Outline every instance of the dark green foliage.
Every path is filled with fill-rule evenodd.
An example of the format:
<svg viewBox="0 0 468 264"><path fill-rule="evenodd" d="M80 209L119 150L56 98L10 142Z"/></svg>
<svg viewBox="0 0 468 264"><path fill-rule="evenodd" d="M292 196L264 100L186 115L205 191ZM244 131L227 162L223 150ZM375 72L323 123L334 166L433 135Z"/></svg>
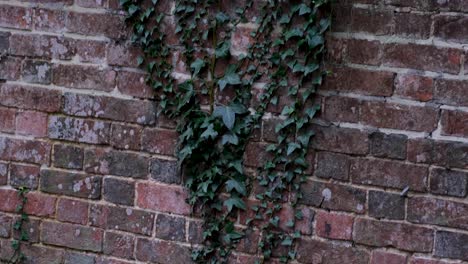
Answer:
<svg viewBox="0 0 468 264"><path fill-rule="evenodd" d="M186 186L190 191L189 203L201 209L205 219L205 247L193 251L194 260L201 263L224 263L237 242L243 237L243 232L234 226L233 220L238 210L251 210L255 212L255 219L270 219L259 227L263 233L259 246L265 260L270 258L272 251L279 246L289 247L289 253L280 258L285 262L295 258L294 243L299 234L294 228L295 221L287 222L292 232L278 231L281 220L277 214L282 208L284 192L295 191L296 201L289 201L293 209L300 196L300 184L304 179L308 163L306 157L310 141L313 134L308 125L320 106L313 104L311 99L322 80L324 73L320 68L324 49L324 34L330 25L327 7L328 0L282 2L275 0L262 2L256 23L259 27L251 32L254 42L245 54L235 59L230 53L232 32L238 24L246 21L245 13L253 6L253 0L229 13L224 10L220 0L199 1L195 0L176 0L174 15L176 22L175 30L180 46L167 46L166 36L174 32L164 32L165 14L156 13L158 1L153 0L154 6L147 7L142 1L121 0L121 4L128 14L127 20L133 31L133 41L143 49L144 57L138 61L148 72L147 82L157 91L161 113L177 121L177 130L180 134L177 156L186 176ZM277 143L270 145L267 150L273 155L258 172L256 177L246 175L243 164L244 151L254 129L258 128L269 105L276 106L280 98L292 103L285 105L281 112L283 122L276 127ZM189 65L191 78L181 83L172 78L173 67L170 56L177 50L182 52L185 65ZM248 209L245 201L254 180L266 187L265 192L256 196L261 205ZM215 99L229 88L235 91L235 96L227 104ZM261 79L267 82L260 95L253 98L253 85ZM219 65L228 65L220 75L216 70ZM302 219L299 209L295 215L295 219Z"/></svg>
<svg viewBox="0 0 468 264"><path fill-rule="evenodd" d="M25 213L24 208L27 202L27 198L26 195L29 191L29 189L25 187L20 187L17 189L20 199L20 203L16 209L16 213L20 214L20 217L15 222L13 226L14 230L19 233L19 238L12 241L12 247L14 252L10 259L9 259L7 263L12 264L22 263L26 258L25 254L21 250L22 243L27 242L29 239L28 231L24 228L24 224L29 221L29 216Z"/></svg>

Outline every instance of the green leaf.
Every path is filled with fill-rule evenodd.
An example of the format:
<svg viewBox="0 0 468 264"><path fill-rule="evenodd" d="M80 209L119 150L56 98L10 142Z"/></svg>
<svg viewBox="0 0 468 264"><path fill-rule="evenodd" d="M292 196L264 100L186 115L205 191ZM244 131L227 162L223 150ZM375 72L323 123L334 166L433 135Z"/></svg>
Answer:
<svg viewBox="0 0 468 264"><path fill-rule="evenodd" d="M218 85L219 85L221 92L228 84L231 85L237 85L242 83L240 77L236 72L237 68L236 65L229 65L227 69L224 76L218 81Z"/></svg>
<svg viewBox="0 0 468 264"><path fill-rule="evenodd" d="M294 37L302 37L303 35L303 30L302 30L298 28L295 28L285 32L284 35L285 39L288 40Z"/></svg>
<svg viewBox="0 0 468 264"><path fill-rule="evenodd" d="M302 4L300 5L299 14L300 16L310 13L312 11L311 8L304 4Z"/></svg>
<svg viewBox="0 0 468 264"><path fill-rule="evenodd" d="M201 138L210 138L215 139L218 134L219 133L214 130L214 125L212 124L210 124L206 130L202 133Z"/></svg>
<svg viewBox="0 0 468 264"><path fill-rule="evenodd" d="M290 23L291 19L289 15L287 14L283 14L280 19L279 22L279 24L286 24Z"/></svg>
<svg viewBox="0 0 468 264"><path fill-rule="evenodd" d="M223 42L218 44L217 49L216 47L215 54L216 58L224 58L229 56L230 54L230 47L231 45L229 41L225 41Z"/></svg>
<svg viewBox="0 0 468 264"><path fill-rule="evenodd" d="M231 107L227 106L217 106L212 114L217 117L222 117L223 122L228 129L230 130L234 127L235 119L235 113Z"/></svg>
<svg viewBox="0 0 468 264"><path fill-rule="evenodd" d="M236 197L232 197L224 201L224 204L227 208L229 213L230 212L231 212L234 207L244 210L246 210L246 206L245 204L240 198Z"/></svg>
<svg viewBox="0 0 468 264"><path fill-rule="evenodd" d="M216 20L220 23L224 23L228 21L229 20L229 16L227 15L223 12L218 12L216 15Z"/></svg>
<svg viewBox="0 0 468 264"><path fill-rule="evenodd" d="M194 74L194 76L198 75L198 74L200 71L205 65L205 61L199 58L197 58L190 66L192 70L193 68Z"/></svg>
<svg viewBox="0 0 468 264"><path fill-rule="evenodd" d="M238 145L239 140L237 136L235 134L231 133L226 133L228 134L224 134L222 138L222 145L229 143L233 145Z"/></svg>
<svg viewBox="0 0 468 264"><path fill-rule="evenodd" d="M246 188L244 183L233 179L231 179L226 182L226 190L227 192L231 192L234 189L239 193L243 195L246 195Z"/></svg>
<svg viewBox="0 0 468 264"><path fill-rule="evenodd" d="M288 156L294 152L295 150L300 148L301 147L298 143L292 142L288 144L287 153Z"/></svg>
<svg viewBox="0 0 468 264"><path fill-rule="evenodd" d="M281 243L281 245L286 246L291 246L293 242L293 241L290 237L286 237Z"/></svg>

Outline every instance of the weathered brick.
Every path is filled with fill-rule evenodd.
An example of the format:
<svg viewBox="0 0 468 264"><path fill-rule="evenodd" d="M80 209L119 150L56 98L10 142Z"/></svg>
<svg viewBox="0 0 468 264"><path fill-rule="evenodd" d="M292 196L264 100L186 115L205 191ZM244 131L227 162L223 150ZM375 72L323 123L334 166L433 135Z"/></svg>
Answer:
<svg viewBox="0 0 468 264"><path fill-rule="evenodd" d="M22 79L27 82L31 83L50 84L51 80L51 71L52 71L50 63L46 61L34 60L25 60L23 63L22 75Z"/></svg>
<svg viewBox="0 0 468 264"><path fill-rule="evenodd" d="M259 168L264 166L265 162L265 161L273 159L271 153L267 152L266 149L268 145L265 143L255 142L251 142L247 144L244 155L244 165L246 166Z"/></svg>
<svg viewBox="0 0 468 264"><path fill-rule="evenodd" d="M461 203L438 199L421 197L415 197L408 200L408 213L407 220L416 223L438 225L464 229L468 229L468 223L465 218L468 213L468 204Z"/></svg>
<svg viewBox="0 0 468 264"><path fill-rule="evenodd" d="M447 40L453 42L462 43L466 43L468 40L467 33L468 35L467 25L468 27L468 19L466 16L441 15L434 17L434 36L441 39Z"/></svg>
<svg viewBox="0 0 468 264"><path fill-rule="evenodd" d="M355 222L353 234L353 238L356 243L361 244L378 247L384 247L391 246L403 250L419 252L431 252L433 246L434 234L432 229L402 223L388 222L364 219L356 219ZM418 240L418 244L414 242Z"/></svg>
<svg viewBox="0 0 468 264"><path fill-rule="evenodd" d="M90 8L102 8L106 6L108 2L108 0L97 0L99 1L93 0L75 0L75 4L81 7Z"/></svg>
<svg viewBox="0 0 468 264"><path fill-rule="evenodd" d="M339 38L329 35L326 38L327 47L326 54L326 60L332 63L342 63L344 60L346 55L347 45L348 40L347 39ZM356 56L358 57L359 52L355 55L350 55L351 57ZM366 58L370 57L366 55L365 58Z"/></svg>
<svg viewBox="0 0 468 264"><path fill-rule="evenodd" d="M359 8L353 8L352 12L351 31L358 32L364 32L371 33L377 35L386 35L391 34L392 29L393 25L393 12L380 10L363 9Z"/></svg>
<svg viewBox="0 0 468 264"><path fill-rule="evenodd" d="M43 169L40 176L41 178L40 187L41 191L49 193L66 195L76 197L94 199L98 199L101 194L101 178L97 176L93 176L85 174L71 173L53 170Z"/></svg>
<svg viewBox="0 0 468 264"><path fill-rule="evenodd" d="M6 163L0 162L0 185L5 185L7 184L8 174L8 163Z"/></svg>
<svg viewBox="0 0 468 264"><path fill-rule="evenodd" d="M62 10L56 10L41 8L37 8L34 13L34 26L35 30L42 31L58 33L61 33L65 31L66 11Z"/></svg>
<svg viewBox="0 0 468 264"><path fill-rule="evenodd" d="M81 169L83 166L83 160L84 152L83 148L77 146L62 144L55 144L53 149L54 157L54 167L73 169Z"/></svg>
<svg viewBox="0 0 468 264"><path fill-rule="evenodd" d="M435 241L435 246L434 255L440 257L444 257L464 260L468 260L468 234L457 233L445 231L437 231Z"/></svg>
<svg viewBox="0 0 468 264"><path fill-rule="evenodd" d="M127 181L113 178L108 178L106 177L103 182L103 198L107 201L118 204L131 206L134 204L135 192L135 183Z"/></svg>
<svg viewBox="0 0 468 264"><path fill-rule="evenodd" d="M155 215L151 213L140 210L110 206L92 205L90 210L89 221L92 226L108 229L119 230L149 236L152 234L153 226Z"/></svg>
<svg viewBox="0 0 468 264"><path fill-rule="evenodd" d="M40 166L34 165L12 164L10 166L10 185L17 188L22 187L26 187L29 189L33 190L37 189L38 185L39 179Z"/></svg>
<svg viewBox="0 0 468 264"><path fill-rule="evenodd" d="M361 131L357 129L343 128L339 128L334 126L327 127L319 126L313 126L312 129L316 133L310 145L315 149L337 152L348 154L367 154L369 149L369 142L367 133Z"/></svg>
<svg viewBox="0 0 468 264"><path fill-rule="evenodd" d="M73 264L77 263L84 264L95 264L95 258L93 255L89 255L72 252L67 252L64 258L64 264Z"/></svg>
<svg viewBox="0 0 468 264"><path fill-rule="evenodd" d="M347 42L346 56L347 60L352 63L372 65L376 65L380 64L380 55L381 43L378 41L373 41L354 39L348 39Z"/></svg>
<svg viewBox="0 0 468 264"><path fill-rule="evenodd" d="M377 218L384 218L394 220L401 220L405 219L405 198L397 194L375 191L370 190L368 198L369 199L368 204L369 216Z"/></svg>
<svg viewBox="0 0 468 264"><path fill-rule="evenodd" d="M147 261L155 263L167 263L180 264L191 263L191 252L190 248L177 244L170 242L164 241L150 240L142 238L138 238L137 242L136 251L136 259L140 261Z"/></svg>
<svg viewBox="0 0 468 264"><path fill-rule="evenodd" d="M441 260L431 259L423 257L412 257L409 263L410 264L453 264L453 262L449 262Z"/></svg>
<svg viewBox="0 0 468 264"><path fill-rule="evenodd" d="M178 135L174 130L170 130L154 129L148 128L143 130L142 146L143 150L152 153L166 155L171 156L175 155L175 148L177 141Z"/></svg>
<svg viewBox="0 0 468 264"><path fill-rule="evenodd" d="M152 101L130 100L120 99L112 97L99 96L81 95L69 93L65 93L64 111L66 114L85 117L94 117L110 119L120 121L132 122L142 124L154 124L156 117L155 105Z"/></svg>
<svg viewBox="0 0 468 264"><path fill-rule="evenodd" d="M156 237L166 240L181 241L185 241L185 224L186 222L184 218L180 217L173 217L168 215L158 214L156 221L156 226L155 233Z"/></svg>
<svg viewBox="0 0 468 264"><path fill-rule="evenodd" d="M23 223L23 229L27 234L29 239L27 240L31 243L39 243L40 225L41 221L36 219L28 219L28 221ZM13 229L12 236L12 237L19 240L21 236L21 232L18 230ZM13 219L13 223L18 222L20 217L16 217Z"/></svg>
<svg viewBox="0 0 468 264"><path fill-rule="evenodd" d="M343 67L334 67L328 70L331 70L331 74L327 75L325 85L320 89L327 90L332 90L344 92L351 92L365 95L382 96L390 96L393 92L393 85L395 74L390 72L374 71Z"/></svg>
<svg viewBox="0 0 468 264"><path fill-rule="evenodd" d="M11 234L12 225L13 221L12 217L2 213L0 213L0 237L5 238L9 238Z"/></svg>
<svg viewBox="0 0 468 264"><path fill-rule="evenodd" d="M465 88L468 83L467 81L451 80L439 79L435 81L434 100L440 103L458 106L468 106L468 99L465 95L466 91Z"/></svg>
<svg viewBox="0 0 468 264"><path fill-rule="evenodd" d="M133 259L133 255L135 244L135 237L130 235L126 235L113 232L105 232L104 237L103 252L104 254L127 259Z"/></svg>
<svg viewBox="0 0 468 264"><path fill-rule="evenodd" d="M96 262L92 264L132 264L135 262L130 262L121 260L119 259L111 258L101 256L97 257ZM110 0L113 1L115 0Z"/></svg>
<svg viewBox="0 0 468 264"><path fill-rule="evenodd" d="M349 174L350 160L349 156L341 154L334 153L328 152L319 152L317 159L317 167L315 171L315 176L323 178L329 178L346 181L349 179Z"/></svg>
<svg viewBox="0 0 468 264"><path fill-rule="evenodd" d="M382 263L389 264L406 264L407 262L407 257L404 255L399 254L390 252L388 252L381 250L374 250L373 252L372 250L371 260L370 264L384 264Z"/></svg>
<svg viewBox="0 0 468 264"><path fill-rule="evenodd" d="M56 208L56 198L52 196L47 195L37 192L28 193L27 198L28 200L25 206L25 212L30 215L41 217L53 218L55 214ZM15 207L17 203L16 202Z"/></svg>
<svg viewBox="0 0 468 264"><path fill-rule="evenodd" d="M0 120L2 120L2 122L0 122L0 132L5 132L10 133L15 131L15 125L16 111L17 110L8 108L0 107Z"/></svg>
<svg viewBox="0 0 468 264"><path fill-rule="evenodd" d="M303 196L299 202L303 204L318 207L334 210L346 211L350 212L363 213L365 212L366 196L366 192L363 190L348 186L309 181L302 185L301 189Z"/></svg>
<svg viewBox="0 0 468 264"><path fill-rule="evenodd" d="M59 91L55 91L43 88L32 86L24 86L13 84L2 84L0 87L0 105L20 108L25 109L29 109L42 111L49 112L55 112L59 110L61 106L61 94Z"/></svg>
<svg viewBox="0 0 468 264"><path fill-rule="evenodd" d="M8 57L3 57L0 61L0 80L17 80L20 78L21 68L21 59L15 57L11 57L7 56ZM0 49L0 54L2 54L2 52Z"/></svg>
<svg viewBox="0 0 468 264"><path fill-rule="evenodd" d="M408 44L388 44L384 46L383 59L383 65L404 68L408 68L420 70L439 72L451 73L455 74L459 72L461 67L460 61L461 59L462 51L458 49L432 46L428 45Z"/></svg>
<svg viewBox="0 0 468 264"><path fill-rule="evenodd" d="M49 164L49 156L51 148L50 144L47 142L38 141L34 140L18 139L0 137L0 159L15 161L42 164Z"/></svg>
<svg viewBox="0 0 468 264"><path fill-rule="evenodd" d="M346 122L357 123L359 120L359 107L361 103L359 99L337 96L329 96L324 98L323 118L328 121L335 122Z"/></svg>
<svg viewBox="0 0 468 264"><path fill-rule="evenodd" d="M425 191L428 174L428 168L425 166L409 164L389 160L371 159L365 159L361 158L353 161L350 172L352 182L356 183L401 189L408 187L413 191ZM407 176L411 174L411 178Z"/></svg>
<svg viewBox="0 0 468 264"><path fill-rule="evenodd" d="M138 154L105 149L86 149L85 153L84 164L85 171L92 173L103 174L108 174L136 178L145 178L148 176L149 162L148 158Z"/></svg>
<svg viewBox="0 0 468 264"><path fill-rule="evenodd" d="M467 196L468 182L468 173L463 171L449 170L441 168L432 168L430 172L430 189L431 193L450 196L463 197Z"/></svg>
<svg viewBox="0 0 468 264"><path fill-rule="evenodd" d="M123 149L139 150L141 147L141 141L142 127L138 126L122 124L113 123L111 127L111 138L110 142L112 146L116 148Z"/></svg>
<svg viewBox="0 0 468 264"><path fill-rule="evenodd" d="M109 65L123 66L130 67L138 67L137 58L143 55L141 49L135 46L128 45L124 45L109 45L107 54L107 58Z"/></svg>
<svg viewBox="0 0 468 264"><path fill-rule="evenodd" d="M105 121L101 121L86 119L68 117L58 116L50 116L49 119L48 130L48 134L49 138L95 144L106 144L109 142L110 130L110 123Z"/></svg>
<svg viewBox="0 0 468 264"><path fill-rule="evenodd" d="M425 39L429 38L431 30L431 26L432 22L431 15L427 14L407 13L400 12L402 13L395 13L395 34L401 36L410 38Z"/></svg>
<svg viewBox="0 0 468 264"><path fill-rule="evenodd" d="M11 34L12 33L6 32L0 32L0 54L4 54L8 52L9 48L9 38Z"/></svg>
<svg viewBox="0 0 468 264"><path fill-rule="evenodd" d="M39 137L45 137L47 134L47 114L40 112L27 111L17 112L16 119L16 130L17 134L28 135Z"/></svg>
<svg viewBox="0 0 468 264"><path fill-rule="evenodd" d="M0 26L3 27L18 29L31 29L32 21L32 16L33 10L30 8L16 6L0 5Z"/></svg>
<svg viewBox="0 0 468 264"><path fill-rule="evenodd" d="M0 211L5 212L15 212L16 206L20 200L18 195L15 190L11 189L0 189Z"/></svg>
<svg viewBox="0 0 468 264"><path fill-rule="evenodd" d="M395 80L395 94L400 97L405 98L416 100L424 102L429 101L433 98L434 88L434 80L430 77L423 76L411 74L398 74Z"/></svg>
<svg viewBox="0 0 468 264"><path fill-rule="evenodd" d="M126 36L125 27L123 16L107 13L85 13L69 12L67 18L66 27L69 32L87 35L104 36L115 39Z"/></svg>
<svg viewBox="0 0 468 264"><path fill-rule="evenodd" d="M187 215L191 212L191 207L185 202L188 198L188 194L182 187L176 186L166 186L157 184L147 183L137 183L137 205L142 208L164 212L172 213L176 214Z"/></svg>
<svg viewBox="0 0 468 264"><path fill-rule="evenodd" d="M468 126L466 125L468 122L468 112L457 111L447 110L443 110L441 118L442 128L441 134L444 135L455 136L468 137Z"/></svg>
<svg viewBox="0 0 468 264"><path fill-rule="evenodd" d="M330 213L321 211L317 213L316 228L316 232L318 236L326 238L344 240L351 240L352 236L352 232L354 217L347 215L334 213Z"/></svg>
<svg viewBox="0 0 468 264"><path fill-rule="evenodd" d="M255 43L255 38L251 36L251 32L253 32L256 30L245 26L239 25L234 31L232 34L231 39L231 48L235 54L239 52L241 53L245 53L245 55L248 51L249 47Z"/></svg>
<svg viewBox="0 0 468 264"><path fill-rule="evenodd" d="M369 101L367 102L363 102L361 109L360 118L362 123L376 127L425 132L431 132L436 129L438 120L438 109L431 107L427 107L413 106L389 103Z"/></svg>
<svg viewBox="0 0 468 264"><path fill-rule="evenodd" d="M370 134L370 151L371 155L378 157L384 158L395 159L406 159L406 155L407 151L406 149L407 143L407 136L398 134L387 134L377 132Z"/></svg>
<svg viewBox="0 0 468 264"><path fill-rule="evenodd" d="M156 159L151 160L150 169L151 177L157 181L172 184L179 184L181 181L181 174L177 165L177 161Z"/></svg>
<svg viewBox="0 0 468 264"><path fill-rule="evenodd" d="M27 257L25 261L22 262L25 264L59 264L63 263L64 251L62 250L50 248L35 244L22 244L22 253ZM6 241L0 241L0 248L3 248L0 251L0 259L10 259L14 252L11 247L11 241L4 240Z"/></svg>
<svg viewBox="0 0 468 264"><path fill-rule="evenodd" d="M82 250L86 250L96 252L102 252L103 231L99 229L90 227L86 227L77 225L53 222L49 221L44 221L42 224L42 234L41 238L43 243L52 245L61 246L74 249Z"/></svg>
<svg viewBox="0 0 468 264"><path fill-rule="evenodd" d="M72 58L74 51L71 41L67 38L54 36L36 35L30 35L12 34L10 38L10 52L12 55L23 56L37 57L47 59L63 59L68 60Z"/></svg>
<svg viewBox="0 0 468 264"><path fill-rule="evenodd" d="M354 247L350 247L337 244L333 244L329 242L325 242L316 240L308 240L302 239L298 241L299 246L297 252L297 259L302 263L317 263L330 264L353 263L368 263L370 258L368 252Z"/></svg>
<svg viewBox="0 0 468 264"><path fill-rule="evenodd" d="M87 40L77 39L74 40L75 48L75 54L78 58L78 60L82 62L99 63L103 63L106 59L106 53L107 43L103 41Z"/></svg>
<svg viewBox="0 0 468 264"><path fill-rule="evenodd" d="M109 92L113 90L115 86L116 72L112 70L108 69L102 69L102 70L97 67L91 66L71 65L61 64L57 65L57 64L53 66L53 78L52 82L56 85L61 86L79 89L90 89Z"/></svg>
<svg viewBox="0 0 468 264"><path fill-rule="evenodd" d="M408 146L408 160L412 162L423 163L429 163L450 168L468 168L468 144L460 142L442 141L437 141L426 139L414 139L409 141Z"/></svg>
<svg viewBox="0 0 468 264"><path fill-rule="evenodd" d="M188 229L188 241L195 244L199 244L203 243L203 222L201 221L188 221L189 228Z"/></svg>
<svg viewBox="0 0 468 264"><path fill-rule="evenodd" d="M64 198L62 198L58 201L57 210L57 220L64 222L66 222L84 225L88 222L88 203L86 202Z"/></svg>
<svg viewBox="0 0 468 264"><path fill-rule="evenodd" d="M141 98L152 98L154 95L154 91L150 86L146 84L146 80L147 74L135 72L123 71L119 71L117 77L117 86L119 91L124 94Z"/></svg>

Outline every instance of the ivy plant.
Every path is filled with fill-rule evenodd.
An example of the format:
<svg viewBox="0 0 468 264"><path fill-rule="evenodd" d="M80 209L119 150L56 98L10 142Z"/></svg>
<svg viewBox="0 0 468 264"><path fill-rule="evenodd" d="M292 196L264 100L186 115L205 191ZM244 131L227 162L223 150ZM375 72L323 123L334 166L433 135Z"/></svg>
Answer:
<svg viewBox="0 0 468 264"><path fill-rule="evenodd" d="M190 193L189 202L205 220L203 237L205 242L202 247L193 247L192 259L200 263L225 263L238 242L243 238L246 229L255 229L262 234L258 246L261 256L259 262L268 260L279 247L286 248L278 258L285 263L295 258L294 243L300 235L294 224L303 217L296 203L301 198L300 185L306 179L308 164L307 155L313 132L310 127L310 122L319 109L319 105L314 103L313 97L325 73L321 68L325 44L324 36L330 25L328 0L281 1L277 0L228 2L219 0L175 0L171 13L162 12L168 3L157 1L120 0L121 5L128 15L126 19L132 30L132 41L142 49L144 55L138 59L138 63L147 73L147 84L155 89L160 114L177 121L176 129L179 134L177 157L185 176L185 184ZM246 148L260 128L267 112L273 112L281 122L275 127L276 141L265 148L270 157L253 173L245 168L244 159ZM250 35L252 42L246 51L232 54L232 35L239 27L252 28ZM173 54L180 54L179 59L187 66L185 78L174 78ZM279 214L284 205L294 209L294 216L285 223ZM239 213L251 216L243 227L235 223ZM247 198L257 201L255 206L248 206ZM284 195L290 192L294 192L294 199ZM252 186L259 186L254 192Z"/></svg>
<svg viewBox="0 0 468 264"><path fill-rule="evenodd" d="M29 237L27 229L24 225L29 221L29 217L24 208L25 208L28 199L26 195L29 191L29 189L25 187L20 187L17 189L17 193L20 199L20 203L16 206L16 211L19 215L19 218L14 222L13 229L19 234L19 238L13 240L11 246L13 250L13 253L7 263L12 264L22 263L26 260L26 256L22 250L22 243L29 241Z"/></svg>

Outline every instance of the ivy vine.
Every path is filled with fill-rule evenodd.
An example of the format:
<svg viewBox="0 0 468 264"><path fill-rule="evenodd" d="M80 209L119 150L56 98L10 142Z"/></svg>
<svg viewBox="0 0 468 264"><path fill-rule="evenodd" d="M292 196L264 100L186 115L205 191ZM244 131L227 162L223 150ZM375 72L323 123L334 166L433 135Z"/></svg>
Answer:
<svg viewBox="0 0 468 264"><path fill-rule="evenodd" d="M11 246L13 250L13 254L10 258L7 263L10 264L15 264L22 263L27 259L26 255L22 251L22 243L29 241L29 237L27 229L24 227L25 223L29 222L29 217L24 208L25 208L28 199L26 195L29 191L29 189L25 187L17 187L17 193L20 199L20 203L16 206L16 211L19 215L19 218L15 221L13 225L13 229L19 234L19 238L13 240Z"/></svg>
<svg viewBox="0 0 468 264"><path fill-rule="evenodd" d="M175 6L170 14L158 11L164 8L165 3L159 1L119 0L127 15L127 21L133 30L132 41L142 48L144 56L138 58L138 64L148 72L147 83L156 90L159 113L177 121L176 129L179 134L177 157L186 178L184 183L190 192L189 202L204 219L204 247L193 247L192 260L201 263L225 263L234 247L244 236L246 228L258 230L261 234L258 246L262 262L272 257L275 250L281 247L286 249L279 257L283 263L296 258L294 249L295 239L301 235L294 225L303 217L300 209L295 207L301 196L300 185L306 179L308 164L306 157L313 132L310 127L311 120L320 108L311 100L325 73L321 67L325 45L324 35L330 26L329 0L281 1L277 0L236 2L227 4L220 0L175 0ZM260 127L267 111L275 113L281 122L274 128L278 139L266 147L269 157L253 176L244 168L244 156L248 142L252 141L253 135ZM242 25L251 29L252 43L245 52L231 55L232 35ZM174 77L173 57L175 53L181 54L179 59L187 65L189 76L185 81ZM293 218L284 224L278 215L285 205L295 210ZM238 212L253 216L246 221L246 226L236 225ZM263 191L252 193L253 185L261 186ZM247 198L257 201L254 206L246 206ZM284 195L289 192L295 193L293 198Z"/></svg>

